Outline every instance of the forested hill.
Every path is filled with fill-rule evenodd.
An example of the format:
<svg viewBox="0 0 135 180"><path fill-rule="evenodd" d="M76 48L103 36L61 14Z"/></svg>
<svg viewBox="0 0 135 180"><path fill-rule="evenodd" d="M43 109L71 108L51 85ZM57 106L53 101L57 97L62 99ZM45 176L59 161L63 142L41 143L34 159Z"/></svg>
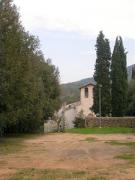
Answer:
<svg viewBox="0 0 135 180"><path fill-rule="evenodd" d="M80 86L82 86L90 82L94 82L94 79L92 78L87 78L83 79L79 81L69 83L65 84L61 84L61 98L62 102L65 102L69 104L70 103L74 102L79 101L79 95L80 97L79 90ZM128 73L128 78L130 81L132 74L132 67L135 65L131 65L130 67L129 65L127 69Z"/></svg>
<svg viewBox="0 0 135 180"><path fill-rule="evenodd" d="M69 104L70 103L74 102L79 101L79 90L80 86L81 86L90 82L93 82L94 81L93 78L88 78L78 81L65 84L62 84L61 87L61 98L62 102L65 102Z"/></svg>

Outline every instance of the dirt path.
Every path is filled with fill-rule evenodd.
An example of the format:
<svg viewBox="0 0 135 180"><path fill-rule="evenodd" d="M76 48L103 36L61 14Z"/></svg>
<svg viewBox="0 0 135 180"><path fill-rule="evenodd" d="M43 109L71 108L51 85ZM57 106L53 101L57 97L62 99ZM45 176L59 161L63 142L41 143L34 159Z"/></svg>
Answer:
<svg viewBox="0 0 135 180"><path fill-rule="evenodd" d="M89 171L93 175L104 175L108 177L113 180L135 180L135 164L128 161L118 159L114 157L120 154L127 153L135 152L135 148L132 148L128 146L119 146L111 145L104 142L112 140L130 141L135 141L135 136L133 135L84 135L72 134L64 133L66 134L60 133L62 134L53 134L41 136L37 138L26 140L24 142L25 148L15 154L0 155L0 179L5 179L11 174L15 173L16 169L26 168L53 169L59 168L69 170L80 170ZM93 138L93 141L86 141L86 138Z"/></svg>

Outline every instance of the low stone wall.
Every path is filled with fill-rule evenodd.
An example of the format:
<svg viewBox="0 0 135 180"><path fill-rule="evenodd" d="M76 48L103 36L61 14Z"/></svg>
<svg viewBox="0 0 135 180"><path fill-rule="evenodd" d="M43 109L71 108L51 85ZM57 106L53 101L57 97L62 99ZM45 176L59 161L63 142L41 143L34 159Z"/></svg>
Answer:
<svg viewBox="0 0 135 180"><path fill-rule="evenodd" d="M100 125L100 118L101 120L101 126L104 127L134 127L135 129L135 117L101 117L103 118L95 117L89 117L89 115L86 119L87 128L88 127L99 127Z"/></svg>
<svg viewBox="0 0 135 180"><path fill-rule="evenodd" d="M44 133L48 133L57 132L57 123L56 122L52 120L48 120L45 124L44 122Z"/></svg>

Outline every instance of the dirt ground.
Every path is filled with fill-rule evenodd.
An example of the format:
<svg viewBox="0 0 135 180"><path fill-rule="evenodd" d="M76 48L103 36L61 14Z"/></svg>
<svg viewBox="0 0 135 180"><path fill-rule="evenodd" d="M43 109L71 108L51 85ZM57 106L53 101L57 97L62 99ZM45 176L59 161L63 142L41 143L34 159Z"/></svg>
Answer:
<svg viewBox="0 0 135 180"><path fill-rule="evenodd" d="M0 179L8 179L8 177L15 173L17 169L26 168L52 169L59 169L74 170L82 170L87 171L93 176L97 176L101 175L107 177L112 180L135 180L135 161L129 161L116 158L115 157L121 154L126 153L135 153L135 148L127 146L112 145L104 142L114 140L135 142L135 135L122 135L118 134L112 135L87 135L77 134L61 133L59 134L54 134L39 136L38 138L30 139L24 141L24 148L20 151L16 153L12 154L4 155L0 155ZM87 137L94 138L94 141L86 141Z"/></svg>

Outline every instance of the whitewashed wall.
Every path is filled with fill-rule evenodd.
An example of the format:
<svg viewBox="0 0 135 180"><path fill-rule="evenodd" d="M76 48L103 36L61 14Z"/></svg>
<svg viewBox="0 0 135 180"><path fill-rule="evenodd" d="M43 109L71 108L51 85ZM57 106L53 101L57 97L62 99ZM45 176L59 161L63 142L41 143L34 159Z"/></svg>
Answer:
<svg viewBox="0 0 135 180"><path fill-rule="evenodd" d="M56 122L52 120L48 120L45 124L44 122L44 133L49 133L58 131L57 130L57 123Z"/></svg>
<svg viewBox="0 0 135 180"><path fill-rule="evenodd" d="M65 122L65 127L69 129L74 127L73 121L75 120L76 114L76 109L75 108L71 108L71 109L66 110L64 114Z"/></svg>

